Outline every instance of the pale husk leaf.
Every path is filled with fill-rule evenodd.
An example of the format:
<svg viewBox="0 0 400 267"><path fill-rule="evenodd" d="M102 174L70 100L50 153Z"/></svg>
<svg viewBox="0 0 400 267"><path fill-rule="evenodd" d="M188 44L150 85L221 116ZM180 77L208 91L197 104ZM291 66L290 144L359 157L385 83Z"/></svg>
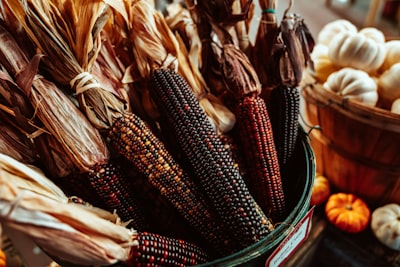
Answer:
<svg viewBox="0 0 400 267"><path fill-rule="evenodd" d="M45 251L58 258L75 264L106 265L113 264L120 260L124 261L129 258L130 247L135 245L134 239L136 235L135 231L128 229L117 222L113 222L103 218L103 214L108 212L99 213L97 208L92 209L82 205L71 203L57 187L37 170L31 168L5 155L0 155L0 222L5 225L27 235Z"/></svg>

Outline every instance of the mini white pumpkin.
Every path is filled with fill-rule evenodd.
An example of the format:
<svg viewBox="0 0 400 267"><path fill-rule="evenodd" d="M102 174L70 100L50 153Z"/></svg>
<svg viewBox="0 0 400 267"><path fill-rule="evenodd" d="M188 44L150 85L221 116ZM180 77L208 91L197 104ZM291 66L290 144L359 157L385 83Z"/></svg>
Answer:
<svg viewBox="0 0 400 267"><path fill-rule="evenodd" d="M323 85L324 89L330 90L342 96L362 103L369 106L375 106L378 100L378 96L377 87L376 81L371 77L364 71L351 68L343 68L331 74Z"/></svg>
<svg viewBox="0 0 400 267"><path fill-rule="evenodd" d="M375 40L378 43L385 43L386 39L384 33L378 29L374 27L365 27L360 30L359 33L367 37L368 38Z"/></svg>
<svg viewBox="0 0 400 267"><path fill-rule="evenodd" d="M387 70L393 65L397 63L400 63L400 40L391 40L386 42L385 43L384 45L386 49L386 55L383 63L380 69L381 73Z"/></svg>
<svg viewBox="0 0 400 267"><path fill-rule="evenodd" d="M331 41L338 33L343 32L357 33L358 31L357 27L354 24L347 20L343 19L339 19L328 23L323 26L323 27L318 34L317 39L317 43L319 44L328 45Z"/></svg>
<svg viewBox="0 0 400 267"><path fill-rule="evenodd" d="M329 57L334 64L344 67L350 67L366 71L366 72L371 73L375 72L382 64L386 55L386 50L383 43L379 43L363 34L357 33L341 32L336 35L328 47L329 51L328 52Z"/></svg>
<svg viewBox="0 0 400 267"><path fill-rule="evenodd" d="M383 244L392 249L396 250L400 250L400 205L395 203L391 203L380 207L374 210L371 216L371 228L374 234L379 241Z"/></svg>
<svg viewBox="0 0 400 267"><path fill-rule="evenodd" d="M400 114L400 98L399 98L395 100L394 100L391 106L391 112L396 114Z"/></svg>
<svg viewBox="0 0 400 267"><path fill-rule="evenodd" d="M314 48L311 54L311 58L313 62L313 75L320 83L324 83L327 79L330 74L340 69L340 67L333 64L331 60L329 59L328 54L328 49L327 45L317 44Z"/></svg>
<svg viewBox="0 0 400 267"><path fill-rule="evenodd" d="M379 76L378 81L378 91L380 96L386 101L391 104L395 99L400 98L400 63L395 63L397 64L392 65L389 69Z"/></svg>

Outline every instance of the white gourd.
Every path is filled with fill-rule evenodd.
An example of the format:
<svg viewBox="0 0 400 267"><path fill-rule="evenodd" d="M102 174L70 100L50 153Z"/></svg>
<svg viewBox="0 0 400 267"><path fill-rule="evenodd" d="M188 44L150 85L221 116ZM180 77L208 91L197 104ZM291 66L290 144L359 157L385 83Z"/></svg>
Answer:
<svg viewBox="0 0 400 267"><path fill-rule="evenodd" d="M400 63L400 40L392 40L385 42L385 44L384 45L386 49L386 55L383 63L380 69L381 72L383 72L389 69L393 64Z"/></svg>
<svg viewBox="0 0 400 267"><path fill-rule="evenodd" d="M313 62L313 76L321 83L325 82L329 75L334 72L338 70L339 70L340 67L334 65L328 56L328 48L326 45L318 44L316 44L311 54L311 58Z"/></svg>
<svg viewBox="0 0 400 267"><path fill-rule="evenodd" d="M381 96L386 100L390 102L394 101L395 99L400 98L400 63L397 63L393 65L387 70L379 76L378 81L378 91Z"/></svg>
<svg viewBox="0 0 400 267"><path fill-rule="evenodd" d="M400 114L400 98L399 98L395 100L394 100L391 106L391 112L396 114Z"/></svg>
<svg viewBox="0 0 400 267"><path fill-rule="evenodd" d="M334 64L343 67L350 67L363 70L369 73L374 73L382 64L385 58L386 51L383 43L379 43L361 33L355 33L343 32L336 35L328 47L329 51L328 52L329 57Z"/></svg>
<svg viewBox="0 0 400 267"><path fill-rule="evenodd" d="M374 27L365 27L358 32L366 37L374 40L378 43L385 43L386 39L384 33L378 29Z"/></svg>
<svg viewBox="0 0 400 267"><path fill-rule="evenodd" d="M400 250L400 205L395 203L391 203L380 207L376 209L372 212L371 219L371 228L374 234L379 241L383 244L392 249L396 250Z"/></svg>
<svg viewBox="0 0 400 267"><path fill-rule="evenodd" d="M377 87L376 81L371 77L364 71L351 68L343 68L331 74L323 85L324 88L332 91L343 97L357 101L362 103L368 106L375 106L378 100L378 96Z"/></svg>
<svg viewBox="0 0 400 267"><path fill-rule="evenodd" d="M343 19L339 19L334 21L333 21L326 24L324 26L320 31L318 34L317 38L317 42L318 44L329 45L334 36L341 32L344 32L357 33L358 31L357 27L354 24L347 20Z"/></svg>

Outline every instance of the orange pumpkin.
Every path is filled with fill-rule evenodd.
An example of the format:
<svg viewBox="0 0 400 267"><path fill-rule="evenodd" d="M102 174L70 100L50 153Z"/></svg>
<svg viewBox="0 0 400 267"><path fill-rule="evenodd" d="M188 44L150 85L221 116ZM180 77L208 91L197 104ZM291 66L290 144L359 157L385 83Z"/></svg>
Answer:
<svg viewBox="0 0 400 267"><path fill-rule="evenodd" d="M6 256L3 250L0 249L0 267L6 267Z"/></svg>
<svg viewBox="0 0 400 267"><path fill-rule="evenodd" d="M371 213L369 208L365 202L360 198L350 193L336 193L331 195L328 199L325 207L325 211L328 221L334 225L338 228L344 231L352 233L356 233L360 232L364 230L368 227Z"/></svg>
<svg viewBox="0 0 400 267"><path fill-rule="evenodd" d="M326 201L330 195L331 192L330 187L330 183L328 179L324 176L320 174L317 173L315 177L312 189L312 193L310 201L310 205L319 205Z"/></svg>

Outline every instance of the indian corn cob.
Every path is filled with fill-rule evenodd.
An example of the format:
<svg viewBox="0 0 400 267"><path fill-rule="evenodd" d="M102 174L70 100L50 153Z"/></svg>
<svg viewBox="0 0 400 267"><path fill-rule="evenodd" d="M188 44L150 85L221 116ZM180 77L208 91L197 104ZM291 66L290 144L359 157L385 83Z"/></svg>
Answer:
<svg viewBox="0 0 400 267"><path fill-rule="evenodd" d="M137 197L133 195L126 180L127 179L118 165L111 162L103 164L95 164L87 174L89 180L91 185L102 200L105 203L108 210L115 210L124 222L130 222L135 229L148 229L148 223L145 219L144 212L138 204Z"/></svg>
<svg viewBox="0 0 400 267"><path fill-rule="evenodd" d="M241 249L259 240L272 231L273 227L270 221L261 210L251 195L231 157L216 133L189 86L181 75L172 70L164 69L154 69L151 74L151 91L158 102L158 106L170 123L183 150L191 164L198 181L224 223L230 230L233 237L238 241L237 248Z"/></svg>
<svg viewBox="0 0 400 267"><path fill-rule="evenodd" d="M138 173L136 170L133 170L131 162L121 156L120 160L122 160L121 166L123 166L127 175L134 178L130 180L132 190L136 195L148 221L149 220L151 232L157 233L163 235L173 238L182 239L191 242L202 240L202 238L198 232L194 231L192 227L183 216L181 216L174 206L162 195L160 193L147 179L146 175Z"/></svg>
<svg viewBox="0 0 400 267"><path fill-rule="evenodd" d="M134 114L126 114L118 120L114 124L110 131L109 138L111 143L117 151L126 157L141 174L145 175L150 183L159 190L189 223L196 230L212 245L214 250L219 254L225 254L231 252L229 248L232 245L228 235L211 208L201 190L191 179L188 174L175 160L169 153L164 144L156 137L148 126L141 118Z"/></svg>
<svg viewBox="0 0 400 267"><path fill-rule="evenodd" d="M270 114L272 127L274 134L274 140L280 165L282 171L285 167L293 154L297 142L299 122L300 110L300 94L297 87L286 86L277 86L272 89L270 97Z"/></svg>
<svg viewBox="0 0 400 267"><path fill-rule="evenodd" d="M175 267L191 266L207 262L210 258L205 250L193 243L187 242L183 240L174 239L152 233L140 232L134 240L138 243L131 248L131 257L129 261L127 261L128 266L135 267L149 267L166 266Z"/></svg>
<svg viewBox="0 0 400 267"><path fill-rule="evenodd" d="M280 65L279 70L276 74L276 83L271 92L269 101L270 105L271 122L274 132L275 143L277 148L279 161L281 166L281 170L285 169L285 166L292 156L298 136L298 132L300 111L300 95L298 87L303 75L303 71L307 65L312 63L310 59L310 54L314 46L314 42L310 33L302 18L295 14L288 16L289 7L285 12L279 31L279 38L276 39L277 47L281 47L276 50L273 56L276 60L275 65Z"/></svg>
<svg viewBox="0 0 400 267"><path fill-rule="evenodd" d="M228 45L223 46L222 59L222 70L224 79L228 87L237 98L237 103L235 109L235 114L238 118L237 125L239 132L239 141L243 154L245 155L247 175L246 180L253 196L264 212L270 216L274 222L283 220L286 213L286 209L285 198L277 152L274 141L275 132L273 130L265 101L259 95L261 91L261 86L257 74L246 55L240 49L233 45Z"/></svg>

